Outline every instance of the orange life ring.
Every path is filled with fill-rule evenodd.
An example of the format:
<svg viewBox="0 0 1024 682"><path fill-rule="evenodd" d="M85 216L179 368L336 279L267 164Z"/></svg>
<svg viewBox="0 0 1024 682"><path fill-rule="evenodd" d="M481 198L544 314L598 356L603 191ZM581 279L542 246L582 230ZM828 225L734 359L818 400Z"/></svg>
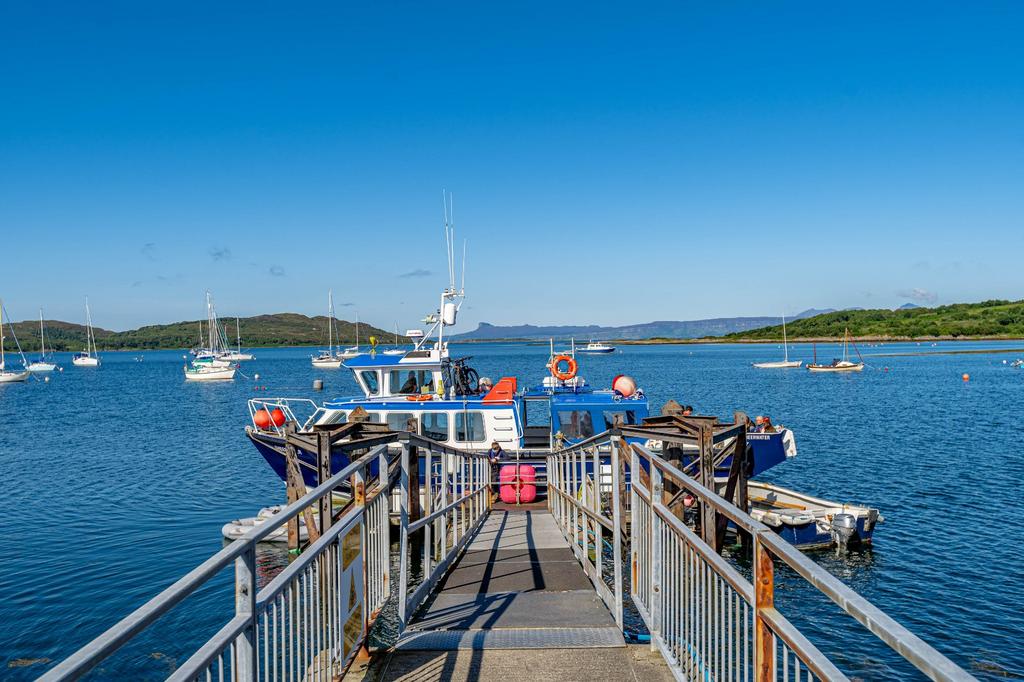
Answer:
<svg viewBox="0 0 1024 682"><path fill-rule="evenodd" d="M572 379L576 376L578 367L576 360L570 356L566 355L558 355L553 358L550 365L550 371L555 378L561 381L567 381ZM563 362L567 364L567 368L564 372L559 367Z"/></svg>
<svg viewBox="0 0 1024 682"><path fill-rule="evenodd" d="M431 400L433 396L429 394L425 394L423 395L411 395L407 396L407 400L412 401L427 401Z"/></svg>

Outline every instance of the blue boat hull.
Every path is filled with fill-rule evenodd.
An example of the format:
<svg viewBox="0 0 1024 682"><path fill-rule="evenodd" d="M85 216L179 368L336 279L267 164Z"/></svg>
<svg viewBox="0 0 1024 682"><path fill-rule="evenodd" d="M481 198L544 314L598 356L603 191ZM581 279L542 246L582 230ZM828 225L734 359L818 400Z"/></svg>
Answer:
<svg viewBox="0 0 1024 682"><path fill-rule="evenodd" d="M813 549L825 549L834 546L832 536L827 530L823 531L819 528L817 523L813 522L798 526L784 525L772 529L789 543L802 550ZM870 544L875 526L864 518L857 518L857 532L850 538L849 546L856 546L862 544Z"/></svg>

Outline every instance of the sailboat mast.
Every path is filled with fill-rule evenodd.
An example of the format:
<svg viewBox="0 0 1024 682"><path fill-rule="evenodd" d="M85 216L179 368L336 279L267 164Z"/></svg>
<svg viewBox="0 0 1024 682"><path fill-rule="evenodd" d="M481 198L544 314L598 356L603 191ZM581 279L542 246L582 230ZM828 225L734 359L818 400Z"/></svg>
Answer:
<svg viewBox="0 0 1024 682"><path fill-rule="evenodd" d="M788 343L786 329L786 322L784 314L782 317L782 321L784 340L784 361L788 362Z"/></svg>
<svg viewBox="0 0 1024 682"><path fill-rule="evenodd" d="M214 324L211 296L209 290L206 293L206 298L208 313L208 347L211 352L215 350L214 341Z"/></svg>
<svg viewBox="0 0 1024 682"><path fill-rule="evenodd" d="M333 355L333 328L335 323L334 320L335 316L333 302L333 291L329 289L329 354Z"/></svg>
<svg viewBox="0 0 1024 682"><path fill-rule="evenodd" d="M241 352L240 333L239 318L236 317L236 338L238 350L239 355Z"/></svg>
<svg viewBox="0 0 1024 682"><path fill-rule="evenodd" d="M41 347L40 351L41 355L41 358L45 358L45 340L43 324L43 313L41 307L39 311L40 325L40 333Z"/></svg>
<svg viewBox="0 0 1024 682"><path fill-rule="evenodd" d="M0 370L4 370L5 366L4 336L3 321L3 302L0 298Z"/></svg>

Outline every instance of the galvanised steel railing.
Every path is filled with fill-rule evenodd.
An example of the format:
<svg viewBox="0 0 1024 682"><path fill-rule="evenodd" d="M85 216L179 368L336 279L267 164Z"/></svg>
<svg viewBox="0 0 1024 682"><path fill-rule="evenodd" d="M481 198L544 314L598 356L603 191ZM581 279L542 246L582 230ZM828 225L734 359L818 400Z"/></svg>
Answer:
<svg viewBox="0 0 1024 682"><path fill-rule="evenodd" d="M398 605L399 631L404 631L410 617L434 588L484 520L490 507L491 467L486 454L463 451L412 435L403 445L401 456L400 509L400 573ZM412 561L411 545L418 534L422 539L422 582L411 591ZM423 490L417 493L419 476L414 475L413 466L419 467L419 449L424 450ZM411 520L410 505L416 501L422 503L422 513L419 519Z"/></svg>
<svg viewBox="0 0 1024 682"><path fill-rule="evenodd" d="M390 493L397 484L401 492L402 544L399 609L403 624L463 546L488 509L489 471L485 455L464 452L404 431L375 439L375 446L317 488L221 550L41 677L46 681L78 679L120 649L233 563L235 571L235 615L170 676L169 680L270 681L298 679L329 682L341 674L354 657L391 592ZM256 582L256 545L310 508L315 508L344 485L351 499L338 518L321 525L322 535L258 592ZM442 465L429 490L440 495L441 507L414 523L409 522L410 500L419 497L416 478L410 479L410 462L419 448L425 451L428 464L436 457ZM434 532L436 553L423 584L409 598L408 537L417 531ZM388 445L401 444L401 480L391 478Z"/></svg>
<svg viewBox="0 0 1024 682"><path fill-rule="evenodd" d="M614 429L549 456L549 507L608 607L621 625L621 556L618 544L620 522L626 496L629 502L630 591L632 600L650 632L652 647L659 650L678 680L848 680L847 676L774 606L775 564L784 565L932 680L973 680L972 676L782 539L779 535L645 447L625 441ZM753 552L753 581L745 578L732 562L720 555L668 507L671 496L664 492L669 481L726 518L750 538ZM603 587L600 538L614 536L614 593ZM612 483L610 499L602 500L599 491L601 466L597 452L610 445ZM591 541L594 548L592 557L587 550Z"/></svg>
<svg viewBox="0 0 1024 682"><path fill-rule="evenodd" d="M597 442L587 441L576 446L551 453L547 459L547 471L548 507L594 588L614 617L620 629L624 627L623 615L622 534L622 499L616 492L620 486L620 468L621 438L612 437L610 450L611 492L609 505L605 505L603 499L601 451ZM612 550L611 574L604 561L604 546L609 540ZM606 583L609 576L612 580L612 589Z"/></svg>

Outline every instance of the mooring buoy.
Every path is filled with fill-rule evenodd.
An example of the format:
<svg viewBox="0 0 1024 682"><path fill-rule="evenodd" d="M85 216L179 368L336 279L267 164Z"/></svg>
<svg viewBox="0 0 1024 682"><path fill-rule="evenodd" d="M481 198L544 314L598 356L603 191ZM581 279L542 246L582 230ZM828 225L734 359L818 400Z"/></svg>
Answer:
<svg viewBox="0 0 1024 682"><path fill-rule="evenodd" d="M319 390L323 390L323 380L321 379L315 379L313 382L313 389L319 391Z"/></svg>

